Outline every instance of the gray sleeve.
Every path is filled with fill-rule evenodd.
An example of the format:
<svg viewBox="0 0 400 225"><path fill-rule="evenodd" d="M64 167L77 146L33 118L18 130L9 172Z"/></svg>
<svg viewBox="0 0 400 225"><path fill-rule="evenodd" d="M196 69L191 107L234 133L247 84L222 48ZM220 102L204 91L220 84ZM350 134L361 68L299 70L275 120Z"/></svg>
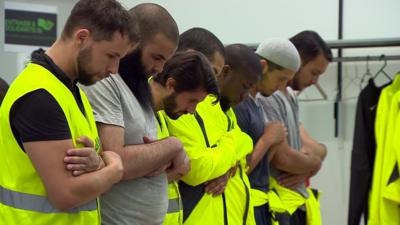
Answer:
<svg viewBox="0 0 400 225"><path fill-rule="evenodd" d="M301 124L300 117L300 112L299 99L296 94L293 90L292 88L288 87L287 88L287 89L290 95L292 102L293 100L293 105L292 110L294 110L295 116L298 122L298 123L299 128Z"/></svg>
<svg viewBox="0 0 400 225"><path fill-rule="evenodd" d="M94 115L96 122L115 125L119 126L124 127L123 112L121 101L119 89L116 83L111 76L97 82L93 85L89 86L79 85L83 90L87 96L90 102L93 109Z"/></svg>
<svg viewBox="0 0 400 225"><path fill-rule="evenodd" d="M273 96L266 97L262 96L258 96L257 99L258 103L261 105L263 110L265 114L266 120L269 122L277 121L284 122L284 116L283 112L284 108L284 105L280 104L279 98L276 97L278 96L271 95Z"/></svg>

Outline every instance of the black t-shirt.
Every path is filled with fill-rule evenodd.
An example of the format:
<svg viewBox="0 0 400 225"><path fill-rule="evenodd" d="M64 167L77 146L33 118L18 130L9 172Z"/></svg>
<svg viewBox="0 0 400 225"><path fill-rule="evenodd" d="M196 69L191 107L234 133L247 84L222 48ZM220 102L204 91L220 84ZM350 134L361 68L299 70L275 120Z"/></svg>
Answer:
<svg viewBox="0 0 400 225"><path fill-rule="evenodd" d="M237 122L242 131L248 134L252 138L254 147L258 141L264 133L264 120L263 113L260 107L256 105L253 99L247 98L236 106L235 106L234 110L237 118ZM266 152L265 154L258 164L254 169L249 175L250 184L252 188L256 188L265 192L268 192L269 188L269 168L268 155Z"/></svg>
<svg viewBox="0 0 400 225"><path fill-rule="evenodd" d="M16 101L12 107L10 113L10 120L13 133L21 147L23 149L22 143L26 142L39 141L60 140L71 139L71 134L64 112L53 96L44 89L39 89L25 95ZM66 85L73 94L82 113L84 113L84 109L76 82L72 82L65 74L42 49L40 49L33 52L31 56L31 62L42 66L48 70L64 84Z"/></svg>

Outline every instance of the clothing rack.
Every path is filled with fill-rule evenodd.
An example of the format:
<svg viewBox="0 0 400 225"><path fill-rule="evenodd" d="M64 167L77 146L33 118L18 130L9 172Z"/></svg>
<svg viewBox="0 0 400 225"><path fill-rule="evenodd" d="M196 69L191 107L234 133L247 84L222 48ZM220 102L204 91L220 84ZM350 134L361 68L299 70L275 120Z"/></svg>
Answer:
<svg viewBox="0 0 400 225"><path fill-rule="evenodd" d="M331 49L338 49L361 48L385 47L400 47L400 37L398 38L393 38L371 39L364 39L342 40L337 40L325 41ZM378 56L366 56L344 57L334 57L332 62L341 62L364 61L375 61L382 60L382 55ZM388 60L400 60L400 55L396 55L386 56L385 54L384 59ZM247 45L255 50L259 44L249 44Z"/></svg>
<svg viewBox="0 0 400 225"><path fill-rule="evenodd" d="M361 39L347 40L341 39L341 34L339 36L339 40L326 41L328 45L331 49L338 49L338 56L333 58L332 63L337 63L338 67L337 78L338 91L336 99L334 104L335 132L335 137L338 137L339 125L339 104L342 99L342 62L370 61L379 61L383 60L387 61L396 60L400 60L400 55L390 55L368 56L352 56L348 57L342 56L342 49L363 48L386 47L400 47L400 37L394 38L367 39ZM255 50L259 44L249 44L248 46L252 47ZM343 21L338 21L340 25ZM339 29L339 35L342 32Z"/></svg>
<svg viewBox="0 0 400 225"><path fill-rule="evenodd" d="M339 111L340 103L342 99L342 62L368 61L391 60L400 60L400 55L395 55L387 56L383 55L379 56L365 56L343 57L342 54L342 50L350 48L362 48L385 47L393 47L400 46L400 38L392 38L370 39L346 40L341 39L341 34L343 26L342 21L339 21L339 40L330 41L326 42L331 49L338 49L338 57L333 58L332 62L336 62L338 67L337 76L338 93L335 100L334 107L335 128L334 133L335 137L338 137L339 131ZM343 9L339 10L339 15L342 10ZM340 19L343 16L339 16Z"/></svg>
<svg viewBox="0 0 400 225"><path fill-rule="evenodd" d="M331 48L335 49L352 48L360 48L381 47L393 47L400 46L400 37L396 38L390 38L370 39L363 39L343 40L345 39L337 40L327 41L327 43Z"/></svg>
<svg viewBox="0 0 400 225"><path fill-rule="evenodd" d="M341 40L327 41L328 46L332 49L358 48L386 47L400 47L400 38L385 38L383 39L369 39L347 40ZM345 62L366 61L375 61L388 60L386 61L395 60L400 60L400 55L381 55L379 56L363 56L341 57L334 57L332 62Z"/></svg>
<svg viewBox="0 0 400 225"><path fill-rule="evenodd" d="M384 60L388 61L395 60L400 60L400 55L388 55L390 56L385 55L381 55L379 56L361 56L343 57L337 57L333 58L332 62L348 62L367 61L379 61Z"/></svg>

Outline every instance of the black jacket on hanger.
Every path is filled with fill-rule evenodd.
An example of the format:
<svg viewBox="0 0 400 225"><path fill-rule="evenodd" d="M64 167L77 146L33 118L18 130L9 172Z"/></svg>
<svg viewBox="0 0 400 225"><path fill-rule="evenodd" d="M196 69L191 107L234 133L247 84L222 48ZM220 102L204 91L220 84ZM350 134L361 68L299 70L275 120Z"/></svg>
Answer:
<svg viewBox="0 0 400 225"><path fill-rule="evenodd" d="M387 84L381 87L376 86L373 79L371 78L368 83L368 84L361 92L358 99L357 104L355 123L353 145L351 163L351 170L350 191L348 217L348 225L359 225L362 214L364 215L365 224L367 224L368 212L368 200L369 192L371 188L376 148L375 133L375 126L376 110L381 90L389 84Z"/></svg>

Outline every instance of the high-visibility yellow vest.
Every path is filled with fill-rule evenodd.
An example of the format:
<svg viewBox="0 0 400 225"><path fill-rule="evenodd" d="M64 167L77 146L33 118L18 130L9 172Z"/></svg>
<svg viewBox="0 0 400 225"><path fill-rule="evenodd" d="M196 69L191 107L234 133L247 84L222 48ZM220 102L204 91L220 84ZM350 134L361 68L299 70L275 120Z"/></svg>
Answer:
<svg viewBox="0 0 400 225"><path fill-rule="evenodd" d="M52 95L60 106L64 113L70 129L73 146L79 147L75 140L82 136L87 136L95 143L98 151L100 145L96 126L91 107L85 94L80 90L81 97L85 111L85 115L83 115L77 104L73 95L67 87L45 68L39 65L30 63L16 79L9 89L0 109L0 157L1 161L0 166L0 224L15 225L23 225L27 224L44 225L52 224L53 225L100 224L100 217L99 208L95 200L76 208L66 211L61 211L54 207L47 198L47 194L43 183L40 177L26 153L21 148L13 135L9 121L10 111L14 103L20 98L26 94L39 89L43 89Z"/></svg>
<svg viewBox="0 0 400 225"><path fill-rule="evenodd" d="M181 194L183 200L184 222L185 225L199 224L213 224L217 225L234 224L255 224L247 222L254 219L253 209L249 204L249 195L245 193L245 186L249 183L244 170L240 166L234 177L230 178L224 194L214 197L204 192L204 183L225 174L238 162L242 162L243 158L242 147L247 144L251 152L253 144L250 137L241 137L244 133L237 129L228 130L228 117L222 110L219 104L213 104L215 98L207 96L205 100L198 104L196 115L183 115L177 120L173 120L167 117L166 118L170 134L179 138L183 143L186 151L191 161L191 169L189 173L182 178L182 182L179 183ZM191 199L189 204L186 203L185 196Z"/></svg>
<svg viewBox="0 0 400 225"><path fill-rule="evenodd" d="M400 224L400 181L398 176L393 178L392 174L399 174L399 162L400 148L398 142L400 135L400 130L398 126L400 123L400 112L399 108L400 100L400 76L397 76L392 84L382 90L378 103L375 124L375 133L377 146L373 174L372 185L369 206L369 212L368 225L375 225L386 224L384 225Z"/></svg>
<svg viewBox="0 0 400 225"><path fill-rule="evenodd" d="M167 213L165 219L163 223L163 225L182 225L183 223L183 208L180 196L178 184L177 182L173 181L168 184L168 195L169 201Z"/></svg>
<svg viewBox="0 0 400 225"><path fill-rule="evenodd" d="M168 184L168 197L169 201L167 213L163 223L163 225L182 225L183 223L183 209L179 191L178 183L174 181L173 181ZM162 112L160 111L156 113L157 124L158 126L158 139L162 139L170 136L167 127L165 119Z"/></svg>
<svg viewBox="0 0 400 225"><path fill-rule="evenodd" d="M251 190L251 195L254 207L259 206L265 205L267 202L269 208L265 210L269 210L273 218L272 219L272 224L276 225L280 223L274 219L277 213L282 213L286 212L292 215L300 206L305 205L306 211L306 225L322 225L320 210L319 197L319 193L315 194L309 187L307 190L310 196L307 198L297 192L279 185L274 178L270 177L270 189L268 193L260 190L254 189Z"/></svg>
<svg viewBox="0 0 400 225"><path fill-rule="evenodd" d="M235 139L237 144L236 153L239 160L239 166L236 173L234 177L230 178L225 190L225 194L227 199L228 219L229 224L244 224L251 225L256 223L254 215L254 207L252 204L250 192L251 187L250 182L248 176L246 172L248 167L247 162L247 157L253 150L253 142L250 136L243 132L238 125L236 116L232 108L229 108L225 113L227 120L227 124L221 124L227 127L231 132L235 132ZM244 206L242 208L239 206Z"/></svg>

